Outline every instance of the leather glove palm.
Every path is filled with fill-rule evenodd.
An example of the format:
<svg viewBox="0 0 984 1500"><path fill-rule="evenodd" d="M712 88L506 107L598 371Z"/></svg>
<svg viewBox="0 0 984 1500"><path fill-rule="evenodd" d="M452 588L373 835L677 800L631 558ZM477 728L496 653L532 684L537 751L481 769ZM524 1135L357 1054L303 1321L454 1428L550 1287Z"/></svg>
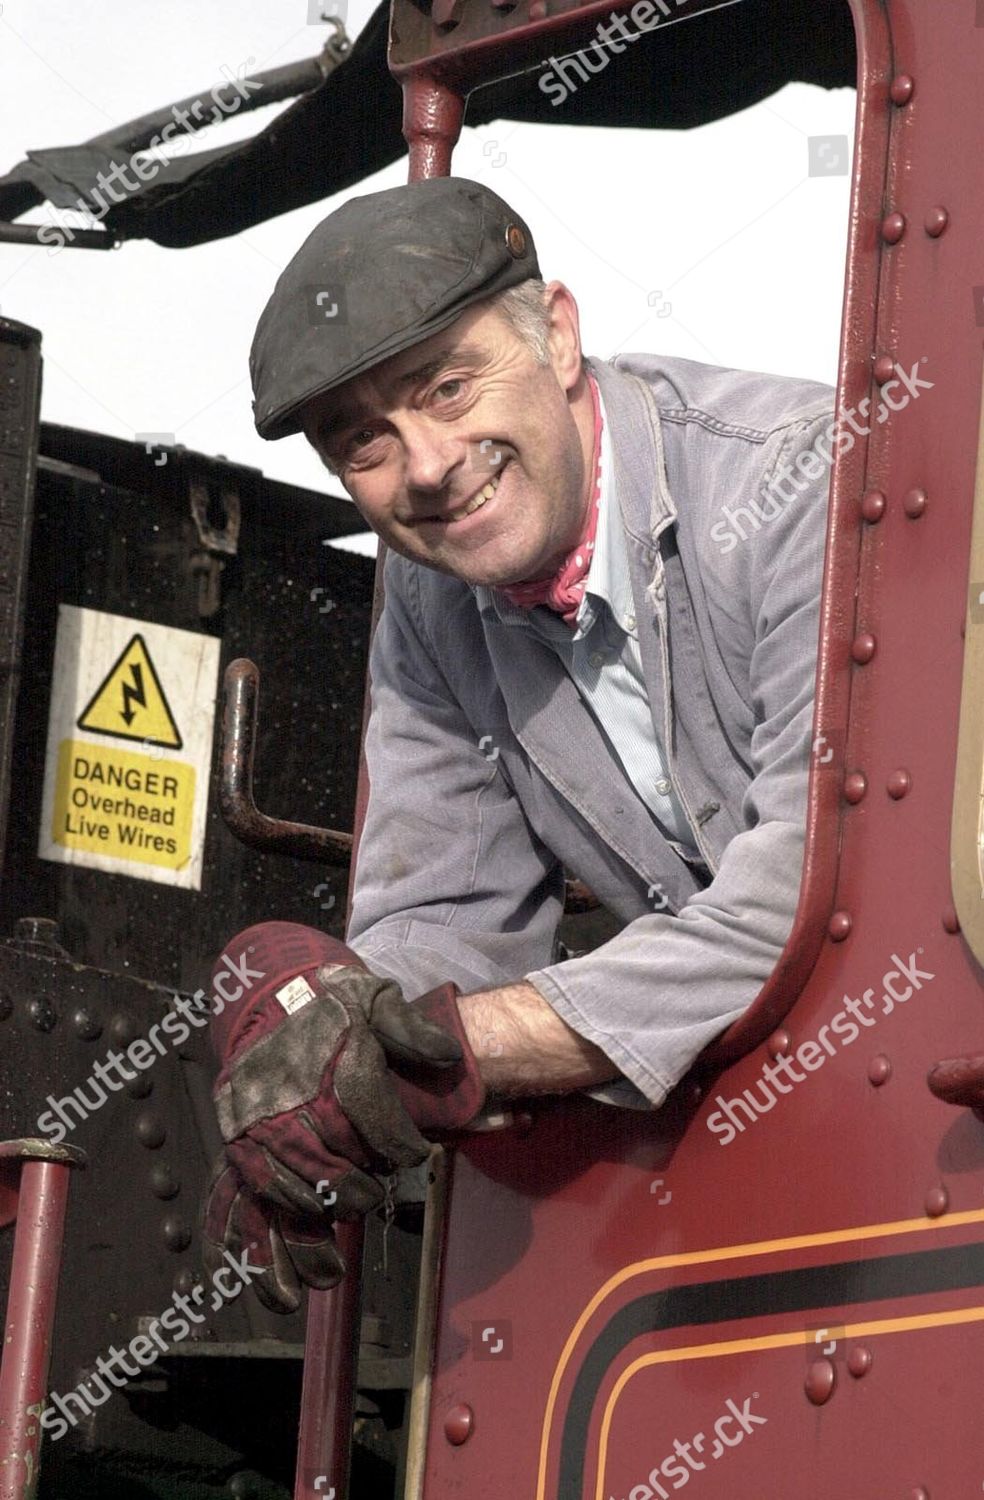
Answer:
<svg viewBox="0 0 984 1500"><path fill-rule="evenodd" d="M225 1262L225 1251L237 1257L245 1251L254 1274L249 1282L262 1303L275 1312L287 1314L300 1305L302 1284L322 1290L336 1286L345 1272L345 1263L336 1248L329 1219L323 1212L305 1217L291 1215L262 1202L243 1183L222 1152L213 1168L207 1192L203 1226L203 1263L212 1278Z"/></svg>

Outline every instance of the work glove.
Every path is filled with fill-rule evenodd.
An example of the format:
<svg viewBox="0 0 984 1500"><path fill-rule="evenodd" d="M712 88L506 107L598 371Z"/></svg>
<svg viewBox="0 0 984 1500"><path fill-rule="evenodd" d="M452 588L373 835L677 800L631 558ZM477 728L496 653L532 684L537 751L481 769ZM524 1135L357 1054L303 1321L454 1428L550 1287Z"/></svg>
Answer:
<svg viewBox="0 0 984 1500"><path fill-rule="evenodd" d="M237 1260L245 1254L250 1274L249 1284L266 1307L278 1313L290 1313L300 1305L302 1284L319 1289L329 1289L341 1281L346 1266L335 1245L330 1220L323 1212L307 1217L294 1216L261 1201L242 1182L234 1168L227 1161L224 1153L219 1153L208 1185L203 1224L203 1262L210 1280L226 1262L226 1252Z"/></svg>
<svg viewBox="0 0 984 1500"><path fill-rule="evenodd" d="M371 974L350 948L321 932L294 923L268 922L246 930L228 944L215 969L246 960L250 972L260 974L240 998L211 1019L211 1036L221 1064L213 1096L228 1157L252 1191L289 1212L311 1215L327 1210L337 1219L357 1218L383 1200L383 1190L375 1175L422 1162L431 1149L423 1131L440 1135L462 1128L480 1112L485 1090L463 1028L454 984L440 985L409 1005L396 982Z"/></svg>

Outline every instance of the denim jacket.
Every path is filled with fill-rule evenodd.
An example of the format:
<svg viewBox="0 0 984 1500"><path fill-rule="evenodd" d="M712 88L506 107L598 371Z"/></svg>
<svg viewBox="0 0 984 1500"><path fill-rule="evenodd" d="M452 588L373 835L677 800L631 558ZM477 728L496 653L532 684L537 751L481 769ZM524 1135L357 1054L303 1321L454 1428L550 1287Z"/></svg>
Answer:
<svg viewBox="0 0 984 1500"><path fill-rule="evenodd" d="M665 838L626 778L556 655L530 633L510 630L473 586L389 552L385 566L385 603L370 652L371 710L366 743L371 791L358 857L348 940L371 968L400 982L408 999L449 978L465 993L527 979L570 1026L609 1055L624 1080L595 1093L623 1104L659 1105L705 1045L749 1006L773 969L792 927L801 876L829 477L822 439L832 420L833 392L820 384L647 355L624 355L610 363L591 361L611 426L616 492L625 534L650 709L702 860L689 860ZM585 881L625 927L591 953L558 961L555 940L567 871Z"/></svg>

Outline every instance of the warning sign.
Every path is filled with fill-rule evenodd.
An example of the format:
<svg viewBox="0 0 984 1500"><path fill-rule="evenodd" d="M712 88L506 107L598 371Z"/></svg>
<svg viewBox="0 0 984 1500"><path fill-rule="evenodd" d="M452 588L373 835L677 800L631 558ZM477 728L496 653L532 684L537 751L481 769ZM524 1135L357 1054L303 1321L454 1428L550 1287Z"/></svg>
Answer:
<svg viewBox="0 0 984 1500"><path fill-rule="evenodd" d="M177 869L189 862L191 855L191 826L195 786L195 768L175 761L155 763L145 756L71 740L60 743L51 836L65 847Z"/></svg>
<svg viewBox="0 0 984 1500"><path fill-rule="evenodd" d="M196 889L200 884L220 642L211 637L92 610L61 605L55 657L39 851L41 857Z"/></svg>
<svg viewBox="0 0 984 1500"><path fill-rule="evenodd" d="M141 634L134 634L78 720L78 728L180 750L182 741L156 671Z"/></svg>

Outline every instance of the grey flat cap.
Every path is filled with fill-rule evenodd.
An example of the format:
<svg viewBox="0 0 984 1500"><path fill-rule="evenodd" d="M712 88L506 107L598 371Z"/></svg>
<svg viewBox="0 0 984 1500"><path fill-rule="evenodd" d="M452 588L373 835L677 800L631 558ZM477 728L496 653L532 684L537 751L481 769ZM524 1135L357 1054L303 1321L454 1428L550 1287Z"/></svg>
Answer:
<svg viewBox="0 0 984 1500"><path fill-rule="evenodd" d="M434 178L351 199L317 226L285 269L258 323L250 358L256 428L263 438L275 439L300 431L299 410L306 402L450 325L468 306L540 273L532 236L522 219L497 195L479 183L461 178Z"/></svg>

